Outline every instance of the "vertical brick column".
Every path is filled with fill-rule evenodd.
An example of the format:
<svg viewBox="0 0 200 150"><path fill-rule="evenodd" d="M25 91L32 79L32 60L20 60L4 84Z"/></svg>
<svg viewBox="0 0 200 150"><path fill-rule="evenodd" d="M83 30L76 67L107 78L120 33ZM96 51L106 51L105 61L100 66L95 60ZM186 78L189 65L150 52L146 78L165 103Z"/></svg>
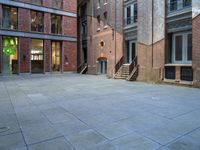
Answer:
<svg viewBox="0 0 200 150"><path fill-rule="evenodd" d="M77 71L77 44L74 42L68 42L64 41L63 44L62 48L63 46L63 71Z"/></svg>
<svg viewBox="0 0 200 150"><path fill-rule="evenodd" d="M18 30L20 31L29 32L30 30L30 25L31 21L30 10L21 8L19 8L18 11Z"/></svg>
<svg viewBox="0 0 200 150"><path fill-rule="evenodd" d="M77 0L63 0L63 10L70 12L77 13Z"/></svg>
<svg viewBox="0 0 200 150"><path fill-rule="evenodd" d="M175 73L176 77L175 75L175 79L178 83L181 79L181 67L180 66L176 66L175 69Z"/></svg>
<svg viewBox="0 0 200 150"><path fill-rule="evenodd" d="M20 73L29 73L30 71L30 62L31 64L30 57L31 46L30 43L30 38L24 38L20 37L19 40L20 56Z"/></svg>
<svg viewBox="0 0 200 150"><path fill-rule="evenodd" d="M195 85L200 87L200 14L194 18L193 21L193 53L192 51L193 55L193 62L194 78L194 83Z"/></svg>
<svg viewBox="0 0 200 150"><path fill-rule="evenodd" d="M51 15L48 13L44 13L44 32L48 34L52 33L51 32Z"/></svg>
<svg viewBox="0 0 200 150"><path fill-rule="evenodd" d="M3 66L2 61L3 63L2 58L3 49L2 46L2 36L0 36L0 73L2 73L2 64Z"/></svg>
<svg viewBox="0 0 200 150"><path fill-rule="evenodd" d="M77 18L63 16L63 34L69 36L77 37Z"/></svg>
<svg viewBox="0 0 200 150"><path fill-rule="evenodd" d="M51 71L50 66L51 68L51 41L49 40L44 40L44 59L45 65L44 63L45 68L45 72L50 72Z"/></svg>

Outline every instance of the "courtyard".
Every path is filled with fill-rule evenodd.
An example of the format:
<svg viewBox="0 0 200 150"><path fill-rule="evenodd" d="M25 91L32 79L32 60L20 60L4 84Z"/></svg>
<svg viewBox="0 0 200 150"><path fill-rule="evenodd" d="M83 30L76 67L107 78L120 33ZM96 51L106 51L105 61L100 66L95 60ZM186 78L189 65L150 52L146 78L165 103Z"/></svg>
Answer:
<svg viewBox="0 0 200 150"><path fill-rule="evenodd" d="M200 89L168 85L149 84L140 82L129 82L121 80L106 79L105 76L82 75L70 73L65 74L31 75L9 76L0 76L0 150L200 150Z"/></svg>

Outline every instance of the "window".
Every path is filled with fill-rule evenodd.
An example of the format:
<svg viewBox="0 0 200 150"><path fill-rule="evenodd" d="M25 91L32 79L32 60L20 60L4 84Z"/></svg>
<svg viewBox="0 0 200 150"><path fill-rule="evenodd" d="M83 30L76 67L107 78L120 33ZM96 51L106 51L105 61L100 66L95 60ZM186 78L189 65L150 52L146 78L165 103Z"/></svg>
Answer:
<svg viewBox="0 0 200 150"><path fill-rule="evenodd" d="M97 0L97 8L100 8L100 0Z"/></svg>
<svg viewBox="0 0 200 150"><path fill-rule="evenodd" d="M192 60L192 34L190 33L179 33L181 34L177 34L173 35L173 50L172 57L173 63L181 64L185 64L189 63L190 64Z"/></svg>
<svg viewBox="0 0 200 150"><path fill-rule="evenodd" d="M3 6L3 18L2 27L6 29L17 29L18 16L17 13L18 15L17 10L17 8L5 6Z"/></svg>
<svg viewBox="0 0 200 150"><path fill-rule="evenodd" d="M62 17L57 15L51 15L51 33L60 34L62 34Z"/></svg>
<svg viewBox="0 0 200 150"><path fill-rule="evenodd" d="M104 12L104 27L107 27L107 12Z"/></svg>
<svg viewBox="0 0 200 150"><path fill-rule="evenodd" d="M63 5L63 1L61 0L53 0L52 2L52 6L53 8L62 9Z"/></svg>
<svg viewBox="0 0 200 150"><path fill-rule="evenodd" d="M137 3L136 3L129 5L125 7L125 26L133 24L137 22L137 16L138 12L137 7Z"/></svg>
<svg viewBox="0 0 200 150"><path fill-rule="evenodd" d="M34 11L31 11L31 31L44 32L44 18L43 13Z"/></svg>
<svg viewBox="0 0 200 150"><path fill-rule="evenodd" d="M31 3L34 4L38 5L42 5L42 0L31 0Z"/></svg>
<svg viewBox="0 0 200 150"><path fill-rule="evenodd" d="M97 26L98 30L97 28L98 32L100 29L100 16L97 16Z"/></svg>
<svg viewBox="0 0 200 150"><path fill-rule="evenodd" d="M170 0L169 3L169 9L170 11L174 11L182 9L186 7L191 7L192 1L190 0Z"/></svg>
<svg viewBox="0 0 200 150"><path fill-rule="evenodd" d="M44 40L32 39L31 42L31 72L34 73L43 73L43 68L44 64L43 63L44 57L43 44L44 46L43 41Z"/></svg>

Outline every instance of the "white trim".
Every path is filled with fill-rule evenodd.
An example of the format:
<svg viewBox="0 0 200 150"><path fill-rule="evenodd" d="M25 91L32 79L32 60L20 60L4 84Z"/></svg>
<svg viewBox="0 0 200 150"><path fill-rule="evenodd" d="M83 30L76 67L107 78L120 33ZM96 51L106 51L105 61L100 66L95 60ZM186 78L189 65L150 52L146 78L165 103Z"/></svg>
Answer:
<svg viewBox="0 0 200 150"><path fill-rule="evenodd" d="M192 61L188 61L187 58L188 57L187 52L188 43L187 39L188 40L187 36L190 34L192 34L192 32L181 32L183 33L179 33L173 34L172 41L172 63L175 64L192 64ZM177 36L181 36L182 38L182 59L181 61L177 61L175 57L176 57L176 52L175 47L176 49L175 41Z"/></svg>

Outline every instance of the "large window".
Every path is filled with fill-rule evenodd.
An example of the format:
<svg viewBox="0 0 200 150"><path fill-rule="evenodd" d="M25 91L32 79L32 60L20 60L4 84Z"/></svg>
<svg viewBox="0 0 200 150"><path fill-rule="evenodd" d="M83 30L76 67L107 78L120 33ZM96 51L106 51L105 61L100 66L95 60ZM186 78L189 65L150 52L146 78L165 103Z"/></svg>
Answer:
<svg viewBox="0 0 200 150"><path fill-rule="evenodd" d="M7 6L3 6L3 16L2 27L6 29L17 29L17 24L18 22L17 15L18 17L17 13L18 15L17 10L17 8Z"/></svg>
<svg viewBox="0 0 200 150"><path fill-rule="evenodd" d="M190 0L169 0L169 10L172 11L179 10L187 7L191 7L192 1Z"/></svg>
<svg viewBox="0 0 200 150"><path fill-rule="evenodd" d="M34 73L43 73L43 68L44 64L42 63L44 63L43 59L44 60L43 44L43 40L33 39L31 41L31 72Z"/></svg>
<svg viewBox="0 0 200 150"><path fill-rule="evenodd" d="M137 3L134 3L125 7L125 26L133 24L137 22L137 14L138 12L137 7Z"/></svg>
<svg viewBox="0 0 200 150"><path fill-rule="evenodd" d="M43 13L34 11L31 11L31 31L44 32L44 18Z"/></svg>
<svg viewBox="0 0 200 150"><path fill-rule="evenodd" d="M53 0L52 2L52 6L53 8L62 9L63 5L63 0Z"/></svg>
<svg viewBox="0 0 200 150"><path fill-rule="evenodd" d="M62 34L62 17L57 15L51 15L51 33L58 34Z"/></svg>
<svg viewBox="0 0 200 150"><path fill-rule="evenodd" d="M190 33L181 33L179 34L174 34L173 37L173 50L172 57L173 63L182 64L187 64L192 62L192 34Z"/></svg>

